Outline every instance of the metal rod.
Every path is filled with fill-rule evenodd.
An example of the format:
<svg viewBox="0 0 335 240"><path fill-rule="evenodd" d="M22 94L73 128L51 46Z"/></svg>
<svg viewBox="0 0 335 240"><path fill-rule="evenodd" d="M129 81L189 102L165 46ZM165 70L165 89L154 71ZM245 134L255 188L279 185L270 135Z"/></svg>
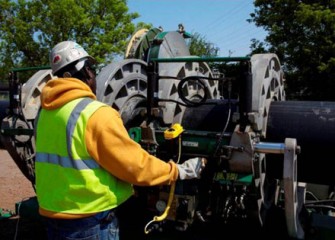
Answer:
<svg viewBox="0 0 335 240"><path fill-rule="evenodd" d="M282 154L284 153L285 145L284 143L276 143L264 142L261 142L254 144L254 148L255 152L263 153L267 153Z"/></svg>
<svg viewBox="0 0 335 240"><path fill-rule="evenodd" d="M184 57L182 58L154 58L150 59L150 61L159 62L220 62L230 62L249 61L250 59L250 57L200 57L202 58L196 57Z"/></svg>
<svg viewBox="0 0 335 240"><path fill-rule="evenodd" d="M30 67L14 68L11 70L14 72L20 72L24 71L37 70L51 69L51 67L49 66L39 66L37 67Z"/></svg>

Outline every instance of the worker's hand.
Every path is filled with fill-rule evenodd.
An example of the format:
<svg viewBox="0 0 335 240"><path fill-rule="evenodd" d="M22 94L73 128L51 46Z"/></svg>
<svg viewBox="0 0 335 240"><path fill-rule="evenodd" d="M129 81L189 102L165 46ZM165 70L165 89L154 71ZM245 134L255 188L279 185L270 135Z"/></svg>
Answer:
<svg viewBox="0 0 335 240"><path fill-rule="evenodd" d="M201 173L203 168L204 168L207 161L205 158L197 157L196 158L192 158L187 160L181 164L177 164L177 165L179 172L179 179L183 180L186 179L200 178Z"/></svg>

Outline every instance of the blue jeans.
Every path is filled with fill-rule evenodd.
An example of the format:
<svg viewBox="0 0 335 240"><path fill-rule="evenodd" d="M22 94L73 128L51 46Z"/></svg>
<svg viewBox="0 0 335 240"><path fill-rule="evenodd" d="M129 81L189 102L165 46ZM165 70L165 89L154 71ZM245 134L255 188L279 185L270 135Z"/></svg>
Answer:
<svg viewBox="0 0 335 240"><path fill-rule="evenodd" d="M119 225L118 220L114 212L109 210L86 218L69 220L67 219L57 219L45 218L47 226L47 232L49 240L119 240Z"/></svg>

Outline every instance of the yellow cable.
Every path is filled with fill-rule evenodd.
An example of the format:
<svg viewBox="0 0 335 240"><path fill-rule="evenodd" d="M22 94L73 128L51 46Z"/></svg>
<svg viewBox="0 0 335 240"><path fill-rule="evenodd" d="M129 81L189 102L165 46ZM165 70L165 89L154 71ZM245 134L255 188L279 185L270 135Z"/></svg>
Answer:
<svg viewBox="0 0 335 240"><path fill-rule="evenodd" d="M148 234L149 232L147 229L150 224L154 222L157 222L162 221L167 217L173 201L174 195L175 190L176 182L171 183L171 187L169 193L168 202L166 207L163 213L159 216L154 216L154 218L149 222L147 224L144 229L145 234ZM178 154L178 159L176 163L179 163L181 155L181 135L179 135L178 143L179 147Z"/></svg>

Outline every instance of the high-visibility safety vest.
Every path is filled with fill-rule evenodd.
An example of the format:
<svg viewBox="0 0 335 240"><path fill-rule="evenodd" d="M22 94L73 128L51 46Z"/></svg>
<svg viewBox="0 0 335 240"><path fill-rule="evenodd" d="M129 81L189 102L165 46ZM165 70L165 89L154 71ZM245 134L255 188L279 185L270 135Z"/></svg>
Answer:
<svg viewBox="0 0 335 240"><path fill-rule="evenodd" d="M39 204L41 208L51 211L73 214L82 214L93 213L111 209L118 206L132 195L133 191L132 185L116 178L99 165L89 154L86 147L85 136L86 125L90 117L97 109L106 105L88 98L80 98L70 102L58 109L52 110L42 110L38 116L36 136L36 160L35 164L36 184L36 191Z"/></svg>

